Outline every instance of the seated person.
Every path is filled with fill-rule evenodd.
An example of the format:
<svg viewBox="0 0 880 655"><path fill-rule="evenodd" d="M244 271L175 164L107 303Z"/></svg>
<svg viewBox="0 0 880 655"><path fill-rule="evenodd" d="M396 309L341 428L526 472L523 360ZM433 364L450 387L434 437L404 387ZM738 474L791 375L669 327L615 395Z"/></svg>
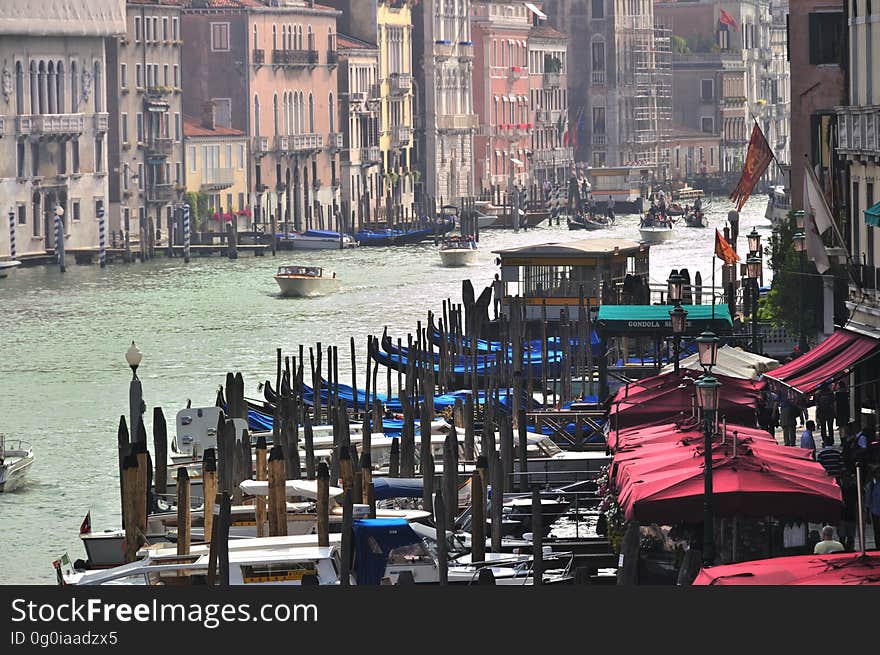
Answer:
<svg viewBox="0 0 880 655"><path fill-rule="evenodd" d="M815 544L813 552L815 554L826 554L838 552L842 552L845 550L842 543L833 539L834 533L834 527L827 525L822 528L822 540Z"/></svg>

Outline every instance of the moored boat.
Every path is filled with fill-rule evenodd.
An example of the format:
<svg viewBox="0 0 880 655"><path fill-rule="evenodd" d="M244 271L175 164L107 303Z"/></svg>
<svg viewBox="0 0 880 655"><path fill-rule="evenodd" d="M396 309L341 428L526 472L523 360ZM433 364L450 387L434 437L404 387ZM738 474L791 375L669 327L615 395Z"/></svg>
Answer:
<svg viewBox="0 0 880 655"><path fill-rule="evenodd" d="M21 265L21 262L17 260L8 258L2 258L0 261L0 278L6 277L9 271Z"/></svg>
<svg viewBox="0 0 880 655"><path fill-rule="evenodd" d="M453 237L447 237L441 245L439 252L442 264L446 267L462 267L476 262L478 253L477 245L473 239L469 237L451 236Z"/></svg>
<svg viewBox="0 0 880 655"><path fill-rule="evenodd" d="M671 226L653 226L649 227L640 227L639 230L642 243L659 243L671 240L673 235L673 230Z"/></svg>
<svg viewBox="0 0 880 655"><path fill-rule="evenodd" d="M340 282L335 273L319 267L307 266L281 266L274 277L280 288L282 295L294 297L311 297L323 295L339 290Z"/></svg>
<svg viewBox="0 0 880 655"><path fill-rule="evenodd" d="M30 444L22 441L7 441L4 436L0 434L0 492L11 491L20 486L25 482L27 472L34 462L34 455Z"/></svg>
<svg viewBox="0 0 880 655"><path fill-rule="evenodd" d="M773 229L777 229L777 227L788 219L788 214L791 209L791 200L790 195L786 190L784 186L776 185L770 187L767 207L765 211L765 217L771 221Z"/></svg>
<svg viewBox="0 0 880 655"><path fill-rule="evenodd" d="M281 239L281 245L296 250L327 250L342 249L357 246L357 242L349 235L327 230L308 230L302 233L292 233L285 235L280 235Z"/></svg>
<svg viewBox="0 0 880 655"><path fill-rule="evenodd" d="M708 221L705 215L699 211L689 211L685 216L685 223L687 227L703 228L708 227Z"/></svg>

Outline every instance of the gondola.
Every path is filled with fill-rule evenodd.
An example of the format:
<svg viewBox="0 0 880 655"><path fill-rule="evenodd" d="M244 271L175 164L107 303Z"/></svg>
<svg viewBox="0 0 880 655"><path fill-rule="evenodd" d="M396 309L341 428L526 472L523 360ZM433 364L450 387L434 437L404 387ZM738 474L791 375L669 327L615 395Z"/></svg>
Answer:
<svg viewBox="0 0 880 655"><path fill-rule="evenodd" d="M397 228L381 229L362 229L355 234L355 238L361 246L390 246L416 244L450 232L455 226L455 220L436 221L436 223L423 228L402 230Z"/></svg>
<svg viewBox="0 0 880 655"><path fill-rule="evenodd" d="M708 227L708 220L703 212L691 211L685 215L685 224L687 227L700 228Z"/></svg>

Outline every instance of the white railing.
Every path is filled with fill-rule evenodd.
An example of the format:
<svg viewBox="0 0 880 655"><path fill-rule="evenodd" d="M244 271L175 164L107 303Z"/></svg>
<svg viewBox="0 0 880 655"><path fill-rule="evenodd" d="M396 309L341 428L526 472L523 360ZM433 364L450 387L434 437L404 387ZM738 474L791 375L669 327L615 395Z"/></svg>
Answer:
<svg viewBox="0 0 880 655"><path fill-rule="evenodd" d="M228 187L234 184L234 168L211 168L202 170L202 187Z"/></svg>
<svg viewBox="0 0 880 655"><path fill-rule="evenodd" d="M474 114L449 114L445 115L437 115L436 120L437 128L443 130L462 130L474 128L478 125L478 117Z"/></svg>
<svg viewBox="0 0 880 655"><path fill-rule="evenodd" d="M382 158L379 146L361 147L359 154L361 163L379 162Z"/></svg>
<svg viewBox="0 0 880 655"><path fill-rule="evenodd" d="M412 75L408 73L392 73L389 79L390 92L393 94L400 94L409 92L412 85Z"/></svg>

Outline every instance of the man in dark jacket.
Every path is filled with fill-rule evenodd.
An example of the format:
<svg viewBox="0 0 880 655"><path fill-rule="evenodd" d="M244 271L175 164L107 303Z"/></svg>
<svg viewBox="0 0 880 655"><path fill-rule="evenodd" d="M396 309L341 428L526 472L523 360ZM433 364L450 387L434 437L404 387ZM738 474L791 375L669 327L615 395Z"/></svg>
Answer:
<svg viewBox="0 0 880 655"><path fill-rule="evenodd" d="M837 385L835 393L835 414L837 427L842 441L845 436L846 427L850 420L850 395L845 381L841 380Z"/></svg>
<svg viewBox="0 0 880 655"><path fill-rule="evenodd" d="M833 426L835 415L835 395L832 390L830 385L826 380L821 386L816 398L816 417L819 424L823 446L834 445L834 437Z"/></svg>

